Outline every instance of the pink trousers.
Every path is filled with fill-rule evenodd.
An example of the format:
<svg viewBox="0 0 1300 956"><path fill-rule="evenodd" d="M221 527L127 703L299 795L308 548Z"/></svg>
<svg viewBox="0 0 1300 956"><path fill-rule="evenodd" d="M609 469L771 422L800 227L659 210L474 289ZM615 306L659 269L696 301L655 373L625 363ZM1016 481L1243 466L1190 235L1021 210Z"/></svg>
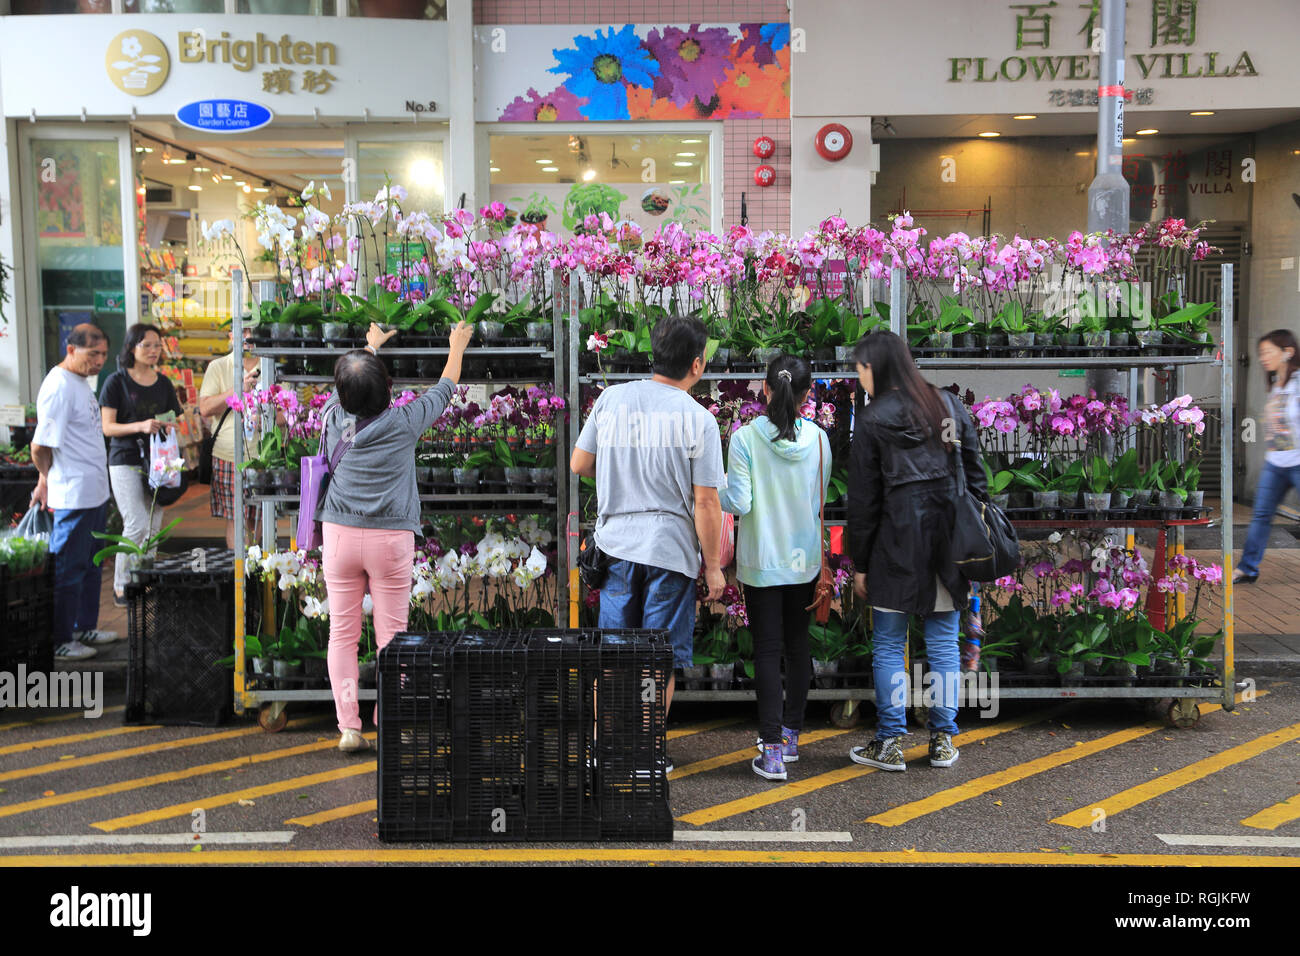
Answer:
<svg viewBox="0 0 1300 956"><path fill-rule="evenodd" d="M412 580L414 533L408 530L364 529L323 522L323 573L328 595L330 622L328 669L335 702L339 730L362 728L357 694L359 677L358 649L363 623L363 599L368 590L371 596L377 648L382 649L399 632L407 627Z"/></svg>

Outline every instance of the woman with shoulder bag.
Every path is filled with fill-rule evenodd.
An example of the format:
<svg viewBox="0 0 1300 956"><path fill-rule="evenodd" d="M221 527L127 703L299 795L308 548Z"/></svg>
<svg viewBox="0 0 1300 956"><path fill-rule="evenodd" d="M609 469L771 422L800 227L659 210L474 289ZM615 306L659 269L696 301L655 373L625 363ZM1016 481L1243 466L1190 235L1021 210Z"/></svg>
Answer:
<svg viewBox="0 0 1300 956"><path fill-rule="evenodd" d="M129 329L118 360L119 369L104 383L100 395L102 431L110 439L109 474L114 499L123 519L123 535L139 545L158 533L163 524L164 511L147 487L147 477L149 437L176 427L175 423L158 421L157 415L171 412L178 416L183 413L173 383L156 370L162 355L162 339L158 328L147 324L135 324ZM114 566L114 599L117 607L126 607L124 589L130 578L129 556L118 554Z"/></svg>
<svg viewBox="0 0 1300 956"><path fill-rule="evenodd" d="M948 552L957 495L954 460L963 468L967 488L981 500L987 497L986 480L980 462L974 423L960 402L923 379L904 340L892 332L878 330L861 339L853 352L860 383L870 402L859 412L852 444L848 493L848 521L855 593L872 605L874 670L878 723L874 740L850 751L853 762L892 771L906 770L901 741L906 732L906 706L910 695L903 661L911 615L923 618L930 680L940 682L937 706L930 709L930 766L949 767L959 758L951 739L955 733L959 674L958 613L966 608L970 589ZM955 439L960 443L960 455L954 455Z"/></svg>
<svg viewBox="0 0 1300 956"><path fill-rule="evenodd" d="M322 430L322 452L337 457L315 518L323 523L322 569L329 598L330 629L328 667L340 734L339 750L347 752L365 749L356 691L359 677L357 650L361 635L364 597L368 590L372 600L376 643L380 650L408 625L415 535L420 531L420 505L415 473L415 449L419 439L446 410L461 373L462 358L474 328L461 321L450 333L450 351L438 383L406 406L391 407L391 380L376 351L397 332L384 332L373 322L367 334L367 349L349 352L337 361L334 374L336 403L329 407ZM340 452L340 443L351 442Z"/></svg>
<svg viewBox="0 0 1300 956"><path fill-rule="evenodd" d="M756 684L760 724L759 755L751 764L755 773L768 780L787 780L785 764L798 761L798 738L802 728L811 674L809 643L810 610L823 559L820 511L831 473L831 448L824 430L798 415L811 387L811 368L804 359L783 355L770 363L763 386L767 413L737 430L729 440L727 486L719 491L722 510L738 516L737 576L742 585L754 643ZM781 656L785 656L786 694L782 713Z"/></svg>

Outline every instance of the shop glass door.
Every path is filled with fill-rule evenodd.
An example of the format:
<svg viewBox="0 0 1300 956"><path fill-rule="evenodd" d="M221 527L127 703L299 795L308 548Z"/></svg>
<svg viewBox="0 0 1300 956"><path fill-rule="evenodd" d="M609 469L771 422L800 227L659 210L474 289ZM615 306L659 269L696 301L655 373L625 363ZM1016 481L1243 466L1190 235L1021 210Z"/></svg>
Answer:
<svg viewBox="0 0 1300 956"><path fill-rule="evenodd" d="M109 358L101 374L101 381L116 369L116 354L125 338L126 327L139 320L140 297L135 249L136 226L133 163L127 129L101 130L34 127L24 133L21 146L26 284L30 298L28 352L35 382L63 358L68 334L79 323L92 322L103 328L110 338Z"/></svg>

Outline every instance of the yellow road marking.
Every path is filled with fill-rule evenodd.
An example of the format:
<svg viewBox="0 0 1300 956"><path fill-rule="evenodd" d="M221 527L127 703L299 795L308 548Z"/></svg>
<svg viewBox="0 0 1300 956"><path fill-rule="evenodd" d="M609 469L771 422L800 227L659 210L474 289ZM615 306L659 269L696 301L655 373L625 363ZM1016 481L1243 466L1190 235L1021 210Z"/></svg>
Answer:
<svg viewBox="0 0 1300 956"><path fill-rule="evenodd" d="M780 802L875 772L876 768L852 764L846 767L782 785L756 794L692 812L676 818L680 821L699 826L741 813ZM1025 727L1041 721L1059 712L1062 708L1054 708L1048 711L1032 714L992 726L957 735L956 742L960 745L965 745ZM906 760L914 760L928 754L928 743L908 749L904 754Z"/></svg>
<svg viewBox="0 0 1300 956"><path fill-rule="evenodd" d="M264 733L260 727L254 727L165 741L141 746L110 751L67 760L56 761L0 773L0 782L34 776L45 773L81 767L114 760L140 756L151 753L164 752L202 744L211 743ZM302 721L315 721L303 717Z"/></svg>
<svg viewBox="0 0 1300 956"><path fill-rule="evenodd" d="M336 747L338 742L331 739L192 767L55 795L33 799L0 807L0 818L51 807L194 777ZM373 739L373 733L367 736Z"/></svg>
<svg viewBox="0 0 1300 956"><path fill-rule="evenodd" d="M308 827L370 812L377 812L377 800L372 799L287 820L284 823Z"/></svg>
<svg viewBox="0 0 1300 956"><path fill-rule="evenodd" d="M242 799L252 799L377 771L377 761L369 761L333 770L321 772L189 801L150 811L146 811L90 824L98 830L110 831L138 826L149 823L189 815L197 808L210 809L235 803Z"/></svg>
<svg viewBox="0 0 1300 956"><path fill-rule="evenodd" d="M1007 769L983 776L917 801L901 805L861 821L887 826L896 826L967 800L1009 784L1139 738L1165 728L1164 721L1152 721L1022 763ZM1197 705L1203 715L1222 709L1222 704L1204 704Z"/></svg>
<svg viewBox="0 0 1300 956"><path fill-rule="evenodd" d="M754 759L758 754L756 747L751 747L735 751L677 767L667 779L675 781L681 778L721 767ZM852 732L848 730L822 730L800 735L800 746L806 745Z"/></svg>
<svg viewBox="0 0 1300 956"><path fill-rule="evenodd" d="M82 711L68 714L56 715L0 725L0 732L28 726L40 725L80 718L89 720L95 718L85 718ZM125 709L124 704L105 708L102 713L107 714L120 712Z"/></svg>
<svg viewBox="0 0 1300 956"><path fill-rule="evenodd" d="M970 852L888 851L723 850L700 848L671 849L551 848L524 849L499 845L486 849L397 849L377 847L363 850L220 850L95 854L61 854L0 856L0 867L25 867L271 864L461 863L554 862L869 864L932 864L1196 867L1233 866L1274 867L1300 867L1300 857L1209 854L1077 854L1029 852L980 853Z"/></svg>
<svg viewBox="0 0 1300 956"><path fill-rule="evenodd" d="M1260 829L1274 830L1280 826L1300 818L1300 794L1296 795L1258 812L1240 821L1242 825Z"/></svg>
<svg viewBox="0 0 1300 956"><path fill-rule="evenodd" d="M1187 784L1203 778L1234 764L1251 758L1300 737L1300 722L1195 762L1183 768L1127 790L1055 819L1050 822L1077 828L1089 827L1093 820L1092 809L1100 807L1110 816L1172 791Z"/></svg>
<svg viewBox="0 0 1300 956"><path fill-rule="evenodd" d="M698 733L722 728L744 722L741 718L725 718L667 731L666 740L673 740Z"/></svg>
<svg viewBox="0 0 1300 956"><path fill-rule="evenodd" d="M142 725L103 730L62 736L31 741L21 744L16 744L0 747L0 756L57 746L68 745L109 736L126 734L149 730L159 729L157 725Z"/></svg>

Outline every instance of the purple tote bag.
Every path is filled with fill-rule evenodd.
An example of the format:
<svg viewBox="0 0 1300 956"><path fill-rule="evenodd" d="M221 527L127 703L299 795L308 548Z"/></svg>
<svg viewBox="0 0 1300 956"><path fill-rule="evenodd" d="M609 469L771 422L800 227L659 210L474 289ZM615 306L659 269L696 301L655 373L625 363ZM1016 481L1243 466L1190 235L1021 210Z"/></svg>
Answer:
<svg viewBox="0 0 1300 956"><path fill-rule="evenodd" d="M324 540L321 523L314 516L327 491L329 479L361 430L373 421L373 417L359 421L353 435L340 441L336 446L333 455L327 457L324 453L325 431L323 427L317 454L303 457L300 462L300 498L296 538L297 548L310 551L320 546Z"/></svg>

